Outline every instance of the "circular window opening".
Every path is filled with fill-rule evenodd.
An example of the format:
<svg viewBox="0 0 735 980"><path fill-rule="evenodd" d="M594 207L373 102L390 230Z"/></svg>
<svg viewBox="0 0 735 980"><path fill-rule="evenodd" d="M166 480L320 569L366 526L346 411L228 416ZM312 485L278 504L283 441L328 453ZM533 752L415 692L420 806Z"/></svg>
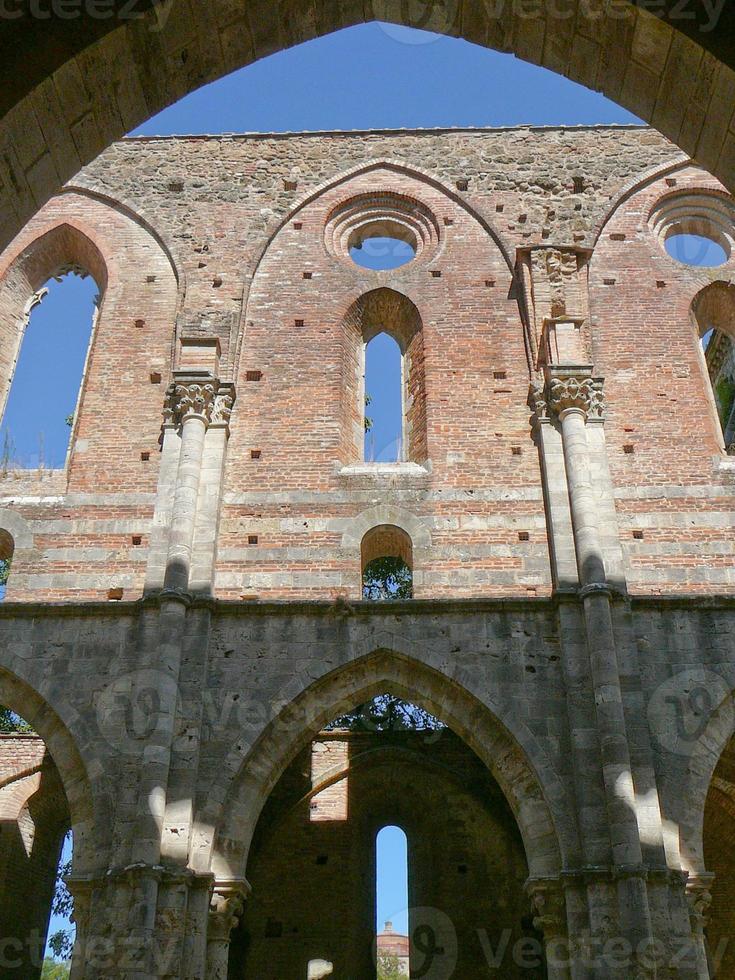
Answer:
<svg viewBox="0 0 735 980"><path fill-rule="evenodd" d="M681 232L672 234L665 240L665 248L670 257L686 265L706 267L715 267L725 264L729 258L728 250L719 242L705 235Z"/></svg>
<svg viewBox="0 0 735 980"><path fill-rule="evenodd" d="M730 260L735 242L735 209L732 202L727 196L704 191L693 191L669 196L659 202L650 215L651 226L666 253L677 262L694 267L714 267L722 265Z"/></svg>
<svg viewBox="0 0 735 980"><path fill-rule="evenodd" d="M378 192L353 197L341 204L330 216L325 227L325 244L329 253L365 269L376 271L397 269L415 259L424 261L439 245L440 239L438 222L430 210L419 201L390 192Z"/></svg>
<svg viewBox="0 0 735 980"><path fill-rule="evenodd" d="M357 265L372 270L386 270L398 268L410 262L417 255L417 240L414 230L398 218L392 220L385 218L358 223L350 232L347 243L349 255Z"/></svg>
<svg viewBox="0 0 735 980"><path fill-rule="evenodd" d="M350 257L358 266L375 271L395 269L406 264L416 257L416 248L412 243L395 237L377 234L367 236L349 248Z"/></svg>

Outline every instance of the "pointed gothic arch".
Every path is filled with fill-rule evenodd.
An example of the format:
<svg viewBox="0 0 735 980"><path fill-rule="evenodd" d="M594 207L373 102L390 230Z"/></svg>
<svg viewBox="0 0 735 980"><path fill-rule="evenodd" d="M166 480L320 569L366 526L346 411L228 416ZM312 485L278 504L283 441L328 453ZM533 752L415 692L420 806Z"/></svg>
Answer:
<svg viewBox="0 0 735 980"><path fill-rule="evenodd" d="M200 824L217 828L211 847L211 869L218 879L244 877L250 843L262 807L286 766L323 726L333 718L380 693L387 691L419 705L446 723L473 750L497 780L519 825L531 876L558 875L563 865L563 855L570 845L554 811L565 793L550 763L528 731L514 719L481 702L460 683L415 658L381 647L331 672L311 685L304 685L269 724L248 752L240 745L229 757L224 770L233 774L223 805L208 805L200 816Z"/></svg>

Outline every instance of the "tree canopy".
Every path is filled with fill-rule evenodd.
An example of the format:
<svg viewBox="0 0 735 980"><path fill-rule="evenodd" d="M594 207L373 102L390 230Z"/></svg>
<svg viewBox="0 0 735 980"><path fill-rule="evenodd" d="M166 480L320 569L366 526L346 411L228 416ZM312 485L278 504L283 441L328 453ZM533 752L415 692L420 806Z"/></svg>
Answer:
<svg viewBox="0 0 735 980"><path fill-rule="evenodd" d="M401 558L392 556L376 557L365 566L363 574L363 599L373 601L379 601L409 599L412 597L413 586L411 569Z"/></svg>
<svg viewBox="0 0 735 980"><path fill-rule="evenodd" d="M386 693L377 696L342 715L326 726L326 730L345 729L352 731L372 732L381 731L438 731L446 727L440 720L421 707L396 696Z"/></svg>
<svg viewBox="0 0 735 980"><path fill-rule="evenodd" d="M395 954L382 953L378 955L377 970L377 980L406 980L407 974L402 971L399 958Z"/></svg>

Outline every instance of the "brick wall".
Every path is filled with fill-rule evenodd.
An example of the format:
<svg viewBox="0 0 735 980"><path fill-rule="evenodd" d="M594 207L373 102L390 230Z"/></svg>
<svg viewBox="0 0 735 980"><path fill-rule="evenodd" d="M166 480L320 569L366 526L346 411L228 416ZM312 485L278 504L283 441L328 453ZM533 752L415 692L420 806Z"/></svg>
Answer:
<svg viewBox="0 0 735 980"><path fill-rule="evenodd" d="M556 242L581 250L585 348L598 373L606 374L607 441L628 589L638 592L732 591L735 581L727 532L732 520L734 474L717 431L690 312L693 299L707 284L730 276L732 263L711 272L680 265L667 256L647 216L666 195L694 188L722 195L717 181L687 163L660 135L643 127L582 128L125 140L109 149L42 210L0 258L0 327L12 348L27 297L62 260L81 263L106 282L67 471L8 473L0 479L0 504L9 533L24 527L26 544L16 552L8 598L17 600L140 597L154 531L163 394L183 337L217 338L221 348L219 375L237 386L219 515L200 531L217 546L214 592L222 598L328 598L360 595L359 543L353 534L379 504L388 509L379 522L418 529L425 542L414 550L414 592L418 598L549 595L553 580L541 471L526 401L533 370L533 308L545 303L541 282L530 291L515 263L516 250ZM389 303L356 315L376 288L406 298L421 320L407 351L412 399L409 462L399 468L360 465L360 332L401 317ZM415 202L422 245L415 260L392 272L371 273L351 263L341 233L351 203L383 200Z"/></svg>

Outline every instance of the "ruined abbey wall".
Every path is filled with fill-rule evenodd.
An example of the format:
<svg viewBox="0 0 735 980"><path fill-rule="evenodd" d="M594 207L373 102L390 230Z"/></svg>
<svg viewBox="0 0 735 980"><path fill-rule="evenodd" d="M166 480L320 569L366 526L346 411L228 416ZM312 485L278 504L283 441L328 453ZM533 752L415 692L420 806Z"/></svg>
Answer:
<svg viewBox="0 0 735 980"><path fill-rule="evenodd" d="M715 841L732 829L728 746L735 727L733 516L735 468L716 414L698 334L712 326L730 337L734 260L709 270L670 259L663 240L683 222L730 243L733 206L719 184L648 128L577 128L125 140L111 147L36 215L0 258L0 378L5 392L32 298L48 276L72 266L95 276L102 298L64 471L4 471L0 477L0 529L15 548L7 598L0 608L0 701L22 714L43 737L67 792L75 840L73 887L80 939L73 977L226 978L231 933L249 918L251 840L271 792L316 734L339 713L385 690L417 702L449 725L496 781L518 826L526 861L525 914L545 940L549 977L707 977L707 952L729 936L731 861ZM388 322L403 350L408 389L404 461L377 465L360 458L362 344ZM361 602L361 542L385 524L411 539L415 599L389 604ZM349 262L348 249L360 229L398 223L416 245L416 259L392 272L368 272ZM655 973L646 943L666 950ZM459 935L469 927L460 911L452 912ZM349 980L373 980L364 966Z"/></svg>
<svg viewBox="0 0 735 980"><path fill-rule="evenodd" d="M581 264L574 296L587 358L605 378L607 465L610 471L610 560L631 591L731 591L729 526L731 465L724 457L689 310L696 294L713 280L727 280L728 267L708 271L678 264L666 254L648 215L660 201L691 188L718 190L712 178L680 162L680 154L651 130L582 128L567 130L132 140L114 146L37 216L3 257L2 327L12 350L28 298L59 265L73 261L95 274L103 297L66 472L7 473L3 480L6 506L33 527L27 554L17 555L9 599L104 599L112 587L133 600L144 592L147 565L159 564L154 531L164 391L173 366L182 366L181 339L212 337L220 341L219 376L236 384L214 554L203 554L200 587L223 598L323 598L360 595L354 527L369 529L376 499L417 522L416 596L548 595L554 581L539 461L526 402L534 355L529 330L539 331L553 297L539 273L545 246L565 244ZM351 304L372 289L396 289L414 304L421 322L422 349L416 365L426 404L416 424L416 456L393 470L363 466L355 428L359 398ZM420 203L428 214L427 245L415 261L391 273L368 273L340 253L344 202L367 202L374 187L384 185L388 193ZM364 317L397 316L379 304Z"/></svg>

